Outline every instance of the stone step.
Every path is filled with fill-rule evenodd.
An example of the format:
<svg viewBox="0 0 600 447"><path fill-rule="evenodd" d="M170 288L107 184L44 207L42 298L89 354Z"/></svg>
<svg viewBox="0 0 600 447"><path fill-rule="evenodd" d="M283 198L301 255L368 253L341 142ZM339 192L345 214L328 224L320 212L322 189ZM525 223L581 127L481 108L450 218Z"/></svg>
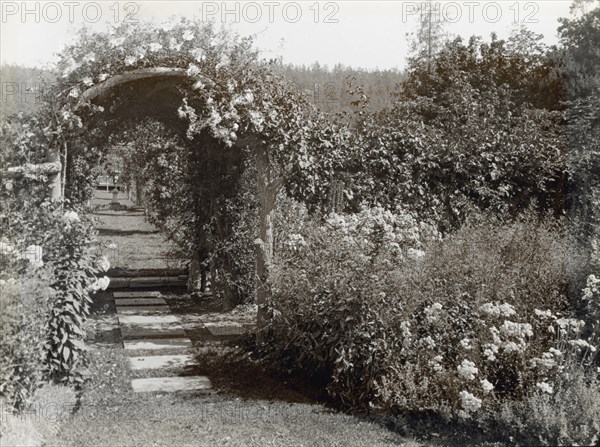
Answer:
<svg viewBox="0 0 600 447"><path fill-rule="evenodd" d="M113 298L141 298L145 297L156 298L162 297L161 296L160 292L156 291L129 291L125 292L113 292Z"/></svg>
<svg viewBox="0 0 600 447"><path fill-rule="evenodd" d="M129 286L130 278L112 277L110 277L110 281L109 284L108 289L113 289L128 288Z"/></svg>
<svg viewBox="0 0 600 447"><path fill-rule="evenodd" d="M168 277L162 276L160 277L145 277L131 278L129 282L129 287L132 288L156 287L173 286L181 287L187 285L188 276L184 276Z"/></svg>
<svg viewBox="0 0 600 447"><path fill-rule="evenodd" d="M162 339L155 339L133 340L126 340L123 342L125 350L148 350L175 349L185 349L193 347L190 339L186 338L164 338Z"/></svg>
<svg viewBox="0 0 600 447"><path fill-rule="evenodd" d="M138 339L172 338L185 337L186 335L185 331L181 325L177 323L178 324L160 325L122 325L121 330L122 338L127 340Z"/></svg>
<svg viewBox="0 0 600 447"><path fill-rule="evenodd" d="M116 308L117 314L122 315L143 315L162 314L170 312L169 306L164 305L162 306L130 306L118 307Z"/></svg>
<svg viewBox="0 0 600 447"><path fill-rule="evenodd" d="M209 378L204 376L188 376L184 377L164 377L154 378L132 379L132 385L133 391L137 393L148 392L166 392L189 391L208 391L213 389Z"/></svg>
<svg viewBox="0 0 600 447"><path fill-rule="evenodd" d="M204 325L212 335L216 336L237 335L242 335L246 329L249 329L255 326L251 324L243 325L237 322L205 322Z"/></svg>
<svg viewBox="0 0 600 447"><path fill-rule="evenodd" d="M166 301L162 298L120 298L122 299L115 298L115 305L119 307L126 306L148 306L167 305Z"/></svg>
<svg viewBox="0 0 600 447"><path fill-rule="evenodd" d="M176 316L169 314L165 315L119 315L118 318L121 325L142 326L153 326L151 327L178 324L179 324L179 320Z"/></svg>
<svg viewBox="0 0 600 447"><path fill-rule="evenodd" d="M145 277L111 277L108 288L111 289L134 288L145 288L168 287L183 287L187 285L188 276L184 275L178 276L167 276Z"/></svg>
<svg viewBox="0 0 600 447"><path fill-rule="evenodd" d="M180 355L171 355L149 356L133 357L129 358L130 366L131 370L163 369L170 368L190 366L195 362L192 356L188 354L182 354Z"/></svg>

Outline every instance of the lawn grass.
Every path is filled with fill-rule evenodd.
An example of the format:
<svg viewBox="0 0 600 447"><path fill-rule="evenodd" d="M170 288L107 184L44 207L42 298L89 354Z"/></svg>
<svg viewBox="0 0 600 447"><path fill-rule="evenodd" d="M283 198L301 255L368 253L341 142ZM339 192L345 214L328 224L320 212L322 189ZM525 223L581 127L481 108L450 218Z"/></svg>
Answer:
<svg viewBox="0 0 600 447"><path fill-rule="evenodd" d="M109 293L98 293L94 299L92 319L102 323L95 326L97 342L90 353L89 379L84 385L77 411L72 414L65 412L58 424L60 428L45 439L45 445L76 446L304 446L335 446L446 445L428 425L412 431L402 419L374 416L353 416L338 412L328 406L328 397L323 387L304 377L268 370L248 353L248 340L222 337L218 341L204 330L194 328L201 322L230 321L251 325L255 320L256 309L248 306L242 310L223 314L221 303L212 298L194 300L182 290L160 289L174 315L180 318L194 346L188 351L195 357L197 365L179 370L129 370L128 356L169 354L183 352L172 348L156 351L124 351L114 325L115 308ZM136 270L182 267L168 258L169 247L155 227L146 222L142 212L99 210L97 215L100 240L106 244L113 243L116 248L107 252L112 269ZM207 375L215 388L211 393L132 393L131 379L163 375Z"/></svg>
<svg viewBox="0 0 600 447"><path fill-rule="evenodd" d="M134 394L129 386L132 375L127 366L127 359L122 348L101 348L95 351L90 368L91 380L85 385L79 410L62 423L60 431L47 441L47 445L76 446L269 446L365 446L420 445L367 420L329 410L321 404L312 402L310 397L303 398L303 403L271 399L245 398L232 393L234 387L223 385L228 379L215 380L216 376L222 374L224 367L211 370L217 391L211 394ZM246 375L244 382L256 381L255 389L273 388L272 383L261 383L265 377L257 374L257 367L242 369L243 364L231 364L230 368ZM233 347L229 347L219 353L218 349L205 351L213 358L212 366L220 362L223 366L230 361ZM228 378L240 376L232 373Z"/></svg>

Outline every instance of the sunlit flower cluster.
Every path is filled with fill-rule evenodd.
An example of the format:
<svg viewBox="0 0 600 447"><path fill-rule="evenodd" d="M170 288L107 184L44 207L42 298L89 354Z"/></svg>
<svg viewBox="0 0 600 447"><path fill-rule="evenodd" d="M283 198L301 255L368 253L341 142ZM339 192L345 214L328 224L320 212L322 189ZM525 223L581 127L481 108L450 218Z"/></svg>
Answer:
<svg viewBox="0 0 600 447"><path fill-rule="evenodd" d="M489 393L494 390L494 385L486 379L482 379L480 382L484 393L486 394Z"/></svg>
<svg viewBox="0 0 600 447"><path fill-rule="evenodd" d="M473 380L479 371L474 362L464 359L461 364L457 368L459 376L467 380Z"/></svg>
<svg viewBox="0 0 600 447"><path fill-rule="evenodd" d="M425 308L424 311L426 318L429 322L433 322L437 321L442 311L443 306L439 303L435 303Z"/></svg>
<svg viewBox="0 0 600 447"><path fill-rule="evenodd" d="M299 251L307 245L305 240L303 236L299 234L293 233L295 234L290 234L288 237L287 244L292 250Z"/></svg>
<svg viewBox="0 0 600 447"><path fill-rule="evenodd" d="M536 387L543 392L550 394L552 394L554 391L553 387L549 384L546 382L538 382L537 384L536 382Z"/></svg>
<svg viewBox="0 0 600 447"><path fill-rule="evenodd" d="M461 404L463 410L468 413L476 411L480 409L482 405L482 400L476 397L468 391L464 390L460 392Z"/></svg>
<svg viewBox="0 0 600 447"><path fill-rule="evenodd" d="M110 283L110 279L106 276L102 276L104 277L98 278L94 281L90 287L91 291L94 292L101 290L106 290Z"/></svg>
<svg viewBox="0 0 600 447"><path fill-rule="evenodd" d="M516 312L513 306L507 303L500 304L496 303L484 303L480 308L481 311L486 314L493 317L498 317L502 316L504 317L508 317L512 316L516 314Z"/></svg>
<svg viewBox="0 0 600 447"><path fill-rule="evenodd" d="M101 256L98 260L97 262L98 266L99 269L104 272L108 271L110 267L110 263L107 257L105 256Z"/></svg>

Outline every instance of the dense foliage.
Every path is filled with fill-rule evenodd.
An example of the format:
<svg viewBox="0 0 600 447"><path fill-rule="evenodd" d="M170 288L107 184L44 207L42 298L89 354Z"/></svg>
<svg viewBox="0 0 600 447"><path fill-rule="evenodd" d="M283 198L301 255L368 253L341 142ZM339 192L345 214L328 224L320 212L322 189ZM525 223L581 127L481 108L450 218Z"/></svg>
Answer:
<svg viewBox="0 0 600 447"><path fill-rule="evenodd" d="M100 278L101 272L108 269L108 263L100 257L95 249L93 224L78 205L59 201L53 202L48 199L48 176L35 168L36 164L45 161L48 128L41 128L39 119L29 116L16 116L2 122L1 131L3 168L26 165L31 168L22 176L2 178L2 188L0 192L0 272L2 291L2 359L0 383L0 393L12 404L19 407L41 383L42 379L74 383L81 381L81 367L84 362L83 324L89 312L90 294L108 285L108 277Z"/></svg>
<svg viewBox="0 0 600 447"><path fill-rule="evenodd" d="M325 381L329 393L344 406L357 410L380 406L400 412L431 411L465 415L498 410L503 403L521 400L540 391L550 393L571 361L594 364L598 352L597 279L590 277L581 296L587 305L586 320L572 319L567 291L570 281L585 272L586 264L565 229L551 220L539 222L533 217L510 224L485 220L465 226L459 232L440 240L432 229L419 224L410 215L371 210L349 217L331 215L323 225L307 221L281 242L275 273L269 344L271 359Z"/></svg>
<svg viewBox="0 0 600 447"><path fill-rule="evenodd" d="M90 221L82 217L75 211L49 201L21 203L19 208L14 208L14 202L3 194L2 221L2 299L6 305L3 309L3 332L2 343L3 359L1 383L2 393L12 403L19 405L40 385L42 379L73 383L81 382L81 368L85 364L84 323L89 313L92 293L108 286L108 278L99 276L109 267L107 261L99 257L94 249L94 230Z"/></svg>
<svg viewBox="0 0 600 447"><path fill-rule="evenodd" d="M313 214L289 201L283 201L273 286L268 342L262 345L269 360L288 369L298 369L320 381L341 406L355 410L381 408L400 414L436 413L476 419L499 439L540 444L594 444L600 436L597 418L599 343L598 323L597 262L588 254L598 239L599 120L596 64L598 52L589 46L598 38L597 9L577 19L562 21L560 48L546 48L536 35L522 28L505 42L493 36L490 43L478 38L451 41L425 62L415 59L394 105L386 109L371 108L363 87L351 87L354 111L350 138L333 151L310 153L316 161L300 172L306 185L313 179L331 179L297 195ZM416 237L425 228L437 229L427 237ZM408 244L412 257L401 251L400 241Z"/></svg>

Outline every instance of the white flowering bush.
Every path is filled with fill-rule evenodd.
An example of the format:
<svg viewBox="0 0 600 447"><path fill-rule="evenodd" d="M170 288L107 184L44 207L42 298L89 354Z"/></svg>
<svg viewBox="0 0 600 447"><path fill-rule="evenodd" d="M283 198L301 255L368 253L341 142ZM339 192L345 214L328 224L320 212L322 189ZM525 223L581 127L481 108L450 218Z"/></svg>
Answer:
<svg viewBox="0 0 600 447"><path fill-rule="evenodd" d="M280 241L280 253L275 266L270 346L292 365L315 373L328 383L328 391L343 404L356 409L379 405L397 412L435 411L470 417L497 410L503 402L524 399L533 392L550 392L555 389L556 377L572 359L590 365L596 352L583 322L573 317L568 306L566 262L575 263L578 253L555 225L526 220L512 224L482 223L470 226L443 240L407 214L396 215L375 209L351 216L328 215L321 224L292 225L288 238Z"/></svg>
<svg viewBox="0 0 600 447"><path fill-rule="evenodd" d="M381 396L386 403L399 410L418 410L451 411L464 416L476 416L476 411L496 411L502 402L523 399L533 392L552 392L557 376L571 360L588 365L593 363L596 350L584 322L574 318L568 303L577 299L566 294L570 279L564 266L577 264L578 252L557 226L526 220L507 225L490 225L485 223L465 228L442 242L429 247L426 258L416 270L406 269L404 276L414 289L403 290L405 299L400 301L404 311L396 331L402 335L401 347L390 357L391 373L382 378Z"/></svg>
<svg viewBox="0 0 600 447"><path fill-rule="evenodd" d="M1 330L0 395L17 407L21 406L30 394L45 380L80 382L79 368L84 362L83 324L88 315L91 294L108 286L108 278L99 274L109 268L109 262L96 254L93 225L78 210L67 203L55 203L39 198L23 200L4 191L1 202L0 225L3 237L0 243L0 299L2 303Z"/></svg>
<svg viewBox="0 0 600 447"><path fill-rule="evenodd" d="M305 210L292 206L286 222L280 225L289 229L287 235L278 236L273 285L272 317L268 329L269 335L262 349L267 349L275 362L302 369L315 377L325 380L329 392L343 407L366 408L374 401L387 356L394 348L397 342L393 327L389 323L389 313L394 304L394 283L388 275L393 267L408 261L409 250L422 250L426 238L436 237L434 230L420 223L407 212L392 213L379 208L366 209L355 215L332 214L320 220L306 219Z"/></svg>

